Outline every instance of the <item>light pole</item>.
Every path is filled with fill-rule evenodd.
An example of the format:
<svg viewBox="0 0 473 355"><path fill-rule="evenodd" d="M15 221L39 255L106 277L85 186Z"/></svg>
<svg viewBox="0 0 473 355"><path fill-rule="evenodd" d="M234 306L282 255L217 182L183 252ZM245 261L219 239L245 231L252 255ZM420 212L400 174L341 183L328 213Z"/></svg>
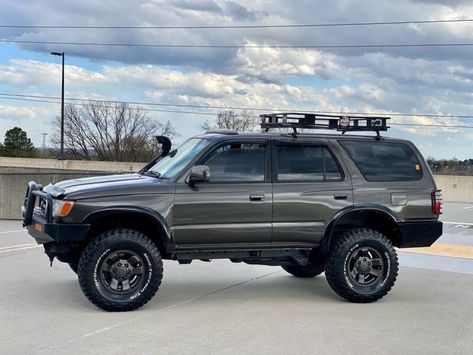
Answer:
<svg viewBox="0 0 473 355"><path fill-rule="evenodd" d="M61 137L60 148L60 159L62 160L64 157L64 60L65 56L64 52L51 52L50 55L61 56L62 58L62 80L61 101L61 128L60 133Z"/></svg>

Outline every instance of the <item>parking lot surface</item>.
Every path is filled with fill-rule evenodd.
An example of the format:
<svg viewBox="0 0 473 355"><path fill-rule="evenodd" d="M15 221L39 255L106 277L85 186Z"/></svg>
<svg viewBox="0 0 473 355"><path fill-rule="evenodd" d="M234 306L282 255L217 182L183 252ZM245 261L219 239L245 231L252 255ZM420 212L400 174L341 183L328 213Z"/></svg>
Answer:
<svg viewBox="0 0 473 355"><path fill-rule="evenodd" d="M74 273L66 265L56 261L51 269L42 249L22 230L19 221L0 221L0 259L1 277L0 319L1 325L0 354L42 353L47 354L102 354L119 353L174 354L178 353L269 354L312 353L378 354L387 353L418 354L470 354L473 347L473 311L471 305L473 294L473 258L444 256L441 248L432 248L431 254L400 251L401 270L396 285L387 297L373 304L351 304L339 298L329 287L323 275L313 279L296 279L277 267L237 264L222 260L179 265L174 262L166 262L163 283L156 297L141 310L125 313L107 313L95 307L83 296ZM473 205L448 203L442 218L446 223L444 236L437 243L449 245L453 251L473 246Z"/></svg>

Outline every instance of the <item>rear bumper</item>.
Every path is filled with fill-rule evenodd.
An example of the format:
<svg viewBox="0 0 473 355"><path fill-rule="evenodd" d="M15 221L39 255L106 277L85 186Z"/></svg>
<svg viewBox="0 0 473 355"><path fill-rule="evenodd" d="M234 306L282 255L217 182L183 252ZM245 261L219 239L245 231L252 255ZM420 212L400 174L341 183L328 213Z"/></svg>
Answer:
<svg viewBox="0 0 473 355"><path fill-rule="evenodd" d="M420 247L427 247L432 245L442 234L443 230L443 226L442 222L438 221L429 221L427 222L407 222L399 223L400 232L401 240L399 247L401 248Z"/></svg>

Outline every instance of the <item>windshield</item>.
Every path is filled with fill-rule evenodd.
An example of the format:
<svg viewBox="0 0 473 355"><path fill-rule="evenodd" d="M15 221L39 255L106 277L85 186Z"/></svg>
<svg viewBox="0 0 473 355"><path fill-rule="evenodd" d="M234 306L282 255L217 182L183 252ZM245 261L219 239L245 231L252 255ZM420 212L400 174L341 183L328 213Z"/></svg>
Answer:
<svg viewBox="0 0 473 355"><path fill-rule="evenodd" d="M189 162L199 154L204 148L208 146L209 141L204 139L198 139L194 138L188 140L176 149L170 152L153 165L148 171L159 173L161 178L172 178L176 176L187 166Z"/></svg>

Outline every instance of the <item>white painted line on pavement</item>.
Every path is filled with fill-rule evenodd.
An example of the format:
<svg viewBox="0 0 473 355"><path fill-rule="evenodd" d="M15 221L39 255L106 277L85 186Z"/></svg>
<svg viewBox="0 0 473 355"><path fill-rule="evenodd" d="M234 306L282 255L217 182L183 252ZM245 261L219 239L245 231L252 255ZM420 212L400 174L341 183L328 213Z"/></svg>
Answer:
<svg viewBox="0 0 473 355"><path fill-rule="evenodd" d="M196 296L192 298L151 311L137 316L111 325L100 329L71 338L61 343L50 346L46 348L40 349L36 353L52 353L52 351L68 344L109 331L127 324L135 322L144 318L156 315L157 313L180 307L193 302L198 301L204 298L221 292L233 288L243 285L247 283L261 279L274 274L282 272L282 270L276 271L261 275L215 290Z"/></svg>
<svg viewBox="0 0 473 355"><path fill-rule="evenodd" d="M10 246L0 247L0 250L11 249L9 248L24 247L31 246L35 246L38 244L29 243L27 244L12 245Z"/></svg>
<svg viewBox="0 0 473 355"><path fill-rule="evenodd" d="M472 209L473 207L473 206L466 206L468 207L464 207L465 210L470 209Z"/></svg>
<svg viewBox="0 0 473 355"><path fill-rule="evenodd" d="M443 221L441 222L445 224L458 225L469 225L473 226L473 223L465 222L451 222Z"/></svg>
<svg viewBox="0 0 473 355"><path fill-rule="evenodd" d="M21 232L27 232L27 230L23 229L19 230L4 231L0 232L0 234L16 233Z"/></svg>
<svg viewBox="0 0 473 355"><path fill-rule="evenodd" d="M29 249L33 249L41 247L43 245L17 245L19 246L14 246L3 248L1 248L0 253L1 254L9 252L25 250Z"/></svg>

